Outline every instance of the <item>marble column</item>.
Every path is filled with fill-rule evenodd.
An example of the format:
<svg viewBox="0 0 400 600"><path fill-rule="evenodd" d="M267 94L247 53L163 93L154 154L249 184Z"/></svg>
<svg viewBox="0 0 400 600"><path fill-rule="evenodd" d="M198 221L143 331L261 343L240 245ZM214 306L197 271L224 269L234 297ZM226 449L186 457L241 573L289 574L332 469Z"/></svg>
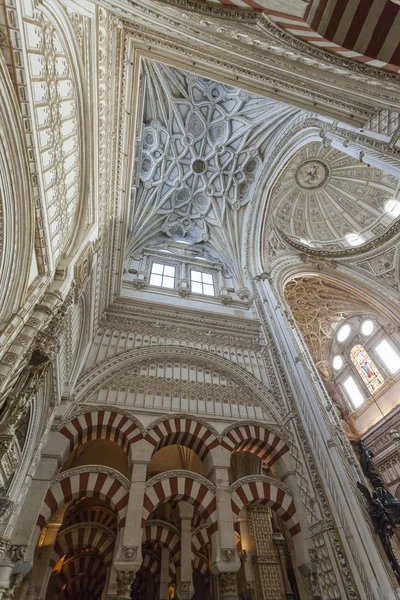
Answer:
<svg viewBox="0 0 400 600"><path fill-rule="evenodd" d="M185 502L179 502L177 509L177 513L180 519L181 533L181 561L179 578L177 588L177 594L180 600L190 600L194 594L192 566L192 550L191 546L192 524L192 519L194 510L193 506Z"/></svg>
<svg viewBox="0 0 400 600"><path fill-rule="evenodd" d="M281 566L279 556L274 544L271 520L271 512L269 508L265 506L254 505L247 508L250 535L253 557L252 557L255 575L256 593L256 597L265 600L281 600L284 596L284 587L281 572Z"/></svg>

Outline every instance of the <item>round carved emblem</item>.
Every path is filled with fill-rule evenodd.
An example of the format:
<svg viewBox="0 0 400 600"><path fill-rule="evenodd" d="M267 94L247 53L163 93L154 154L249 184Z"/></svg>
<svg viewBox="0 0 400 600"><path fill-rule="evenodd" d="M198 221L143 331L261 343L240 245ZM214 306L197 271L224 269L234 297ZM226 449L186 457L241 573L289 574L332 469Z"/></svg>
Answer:
<svg viewBox="0 0 400 600"><path fill-rule="evenodd" d="M203 160L197 159L193 162L192 168L194 173L198 173L196 174L202 173L205 171L206 167L205 163Z"/></svg>
<svg viewBox="0 0 400 600"><path fill-rule="evenodd" d="M329 175L329 169L326 163L320 160L315 159L313 160L308 160L300 165L297 169L295 175L295 179L298 186L303 189L315 189L320 188L327 182Z"/></svg>

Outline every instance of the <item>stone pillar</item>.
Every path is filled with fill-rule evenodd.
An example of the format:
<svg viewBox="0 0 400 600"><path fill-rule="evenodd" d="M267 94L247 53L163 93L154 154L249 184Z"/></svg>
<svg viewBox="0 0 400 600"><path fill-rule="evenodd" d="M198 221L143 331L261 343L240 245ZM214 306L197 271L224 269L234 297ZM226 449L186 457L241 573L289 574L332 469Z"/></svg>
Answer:
<svg viewBox="0 0 400 600"><path fill-rule="evenodd" d="M45 497L48 490L50 481L57 472L59 465L59 457L55 456L42 456L37 469L31 482L19 515L12 537L12 542L17 545L27 546L27 551L24 560L31 567L33 563L33 558L37 542L39 531L37 525L37 521L40 514Z"/></svg>
<svg viewBox="0 0 400 600"><path fill-rule="evenodd" d="M131 469L131 481L125 526L121 531L116 544L116 551L114 555L113 568L116 573L116 577L111 576L109 584L108 597L130 598L130 589L136 574L142 563L142 554L141 550L142 538L142 528L143 506L148 464L151 458L153 448L150 443L145 440L141 440L132 446L130 455Z"/></svg>
<svg viewBox="0 0 400 600"><path fill-rule="evenodd" d="M49 565L57 535L61 525L61 522L47 524L45 528L43 539L43 533L41 540L43 544L39 555L35 556L35 562L34 569L31 571L32 575L32 584L35 591L36 591L38 600L45 600L47 591L47 588L52 571Z"/></svg>
<svg viewBox="0 0 400 600"><path fill-rule="evenodd" d="M242 516L238 518L239 531L241 536L242 556L242 564L244 572L246 584L246 591L248 596L255 587L255 577L253 563L253 547L251 540L248 520L247 509L244 507L240 513Z"/></svg>
<svg viewBox="0 0 400 600"><path fill-rule="evenodd" d="M265 600L281 600L284 596L284 588L281 573L281 567L279 557L274 544L272 531L271 516L271 512L269 508L265 506L254 505L247 507L248 518L251 543L253 554L252 560L254 565L256 589L256 597Z"/></svg>
<svg viewBox="0 0 400 600"><path fill-rule="evenodd" d="M162 546L161 551L161 560L160 581L159 596L159 600L169 600L169 580L170 582L169 573L170 553L168 548Z"/></svg>
<svg viewBox="0 0 400 600"><path fill-rule="evenodd" d="M281 567L281 574L285 593L285 597L293 593L288 577L287 573L285 553L285 548L286 544L285 540L282 535L278 533L274 533L273 536L274 543L278 551L279 559Z"/></svg>
<svg viewBox="0 0 400 600"><path fill-rule="evenodd" d="M188 504L185 502L180 502L177 507L177 511L180 518L181 532L181 557L180 574L177 587L177 594L180 600L190 600L194 594L194 590L192 576L192 550L191 546L192 528L192 519L194 510L193 506Z"/></svg>
<svg viewBox="0 0 400 600"><path fill-rule="evenodd" d="M237 553L236 546L230 490L229 489L229 470L231 453L221 447L217 451L213 452L213 467L208 475L209 479L216 485L216 503L217 509L218 529L212 536L211 544L212 550L211 569L212 573L218 573L227 572L236 573L240 567L240 560Z"/></svg>

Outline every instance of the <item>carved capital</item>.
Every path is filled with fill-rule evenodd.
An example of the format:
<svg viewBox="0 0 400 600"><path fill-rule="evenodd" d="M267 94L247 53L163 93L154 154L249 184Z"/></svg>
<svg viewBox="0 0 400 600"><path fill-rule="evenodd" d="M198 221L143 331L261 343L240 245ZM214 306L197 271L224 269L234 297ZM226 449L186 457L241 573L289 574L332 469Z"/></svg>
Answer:
<svg viewBox="0 0 400 600"><path fill-rule="evenodd" d="M218 575L219 579L222 597L226 595L233 595L231 596L237 595L238 591L237 584L237 574L229 572L223 572Z"/></svg>
<svg viewBox="0 0 400 600"><path fill-rule="evenodd" d="M117 584L117 595L123 598L129 599L131 596L131 586L134 580L135 576L135 571L124 570L126 571L117 571L117 578L116 576Z"/></svg>

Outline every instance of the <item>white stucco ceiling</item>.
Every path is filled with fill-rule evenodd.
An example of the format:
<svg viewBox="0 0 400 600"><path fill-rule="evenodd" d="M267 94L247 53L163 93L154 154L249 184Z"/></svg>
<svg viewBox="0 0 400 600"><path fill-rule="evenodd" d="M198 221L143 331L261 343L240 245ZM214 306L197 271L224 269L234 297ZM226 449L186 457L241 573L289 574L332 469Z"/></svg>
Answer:
<svg viewBox="0 0 400 600"><path fill-rule="evenodd" d="M300 115L305 113L299 109L151 61L143 61L143 72L145 80L141 160L137 161L139 170L133 173L131 225L128 236L127 255L163 234L167 238L192 244L206 241L221 254L232 258L240 254L243 213L252 195L267 152L278 133Z"/></svg>
<svg viewBox="0 0 400 600"><path fill-rule="evenodd" d="M284 169L274 186L271 197L274 219L278 228L293 240L312 247L328 250L335 250L365 243L378 236L382 235L393 222L394 218L385 209L386 202L395 196L398 183L397 179L354 159L333 148L325 148L320 142L312 142L305 146L295 154Z"/></svg>
<svg viewBox="0 0 400 600"><path fill-rule="evenodd" d="M130 221L126 251L127 258L143 247L172 239L192 245L205 242L210 246L239 281L243 270L244 224L247 207L261 184L260 175L277 146L288 133L293 123L309 116L306 112L263 97L149 60L144 60L142 65L143 97L140 138L136 145L131 194ZM280 230L293 241L311 247L332 251L366 243L385 232L393 223L393 217L385 209L386 201L396 195L398 180L317 141L306 144L295 153L277 177L272 173L265 184L272 187L268 196L270 225Z"/></svg>

